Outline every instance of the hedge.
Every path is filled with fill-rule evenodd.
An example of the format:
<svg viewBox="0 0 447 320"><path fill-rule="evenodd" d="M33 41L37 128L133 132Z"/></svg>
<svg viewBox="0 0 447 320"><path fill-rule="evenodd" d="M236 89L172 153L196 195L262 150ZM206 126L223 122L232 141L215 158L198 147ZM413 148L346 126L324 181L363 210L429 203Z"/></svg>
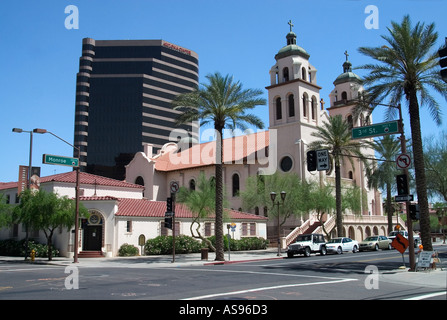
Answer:
<svg viewBox="0 0 447 320"><path fill-rule="evenodd" d="M163 255L172 254L172 236L159 236L155 238L147 240L145 246L145 255ZM230 239L230 251L253 250L257 250L266 249L269 241L263 238L252 237L249 237L238 240ZM176 253L182 254L183 253L196 253L200 252L201 248L207 247L205 242L202 243L194 238L184 235L176 236L175 246L176 248ZM224 249L228 251L228 242L227 237L224 237ZM215 245L215 236L207 238Z"/></svg>
<svg viewBox="0 0 447 320"><path fill-rule="evenodd" d="M7 256L25 256L25 239L19 241L11 239L5 240L0 240L0 255ZM46 244L42 244L38 243L31 239L28 242L29 252L34 249L36 253L36 257L48 257L48 247ZM53 253L53 257L59 256L59 250L53 247L52 251Z"/></svg>

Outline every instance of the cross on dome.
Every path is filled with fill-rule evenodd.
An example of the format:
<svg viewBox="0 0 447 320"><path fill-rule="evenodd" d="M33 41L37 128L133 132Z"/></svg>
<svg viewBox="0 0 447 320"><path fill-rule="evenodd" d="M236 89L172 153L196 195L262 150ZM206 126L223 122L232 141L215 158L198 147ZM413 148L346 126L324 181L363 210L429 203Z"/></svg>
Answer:
<svg viewBox="0 0 447 320"><path fill-rule="evenodd" d="M294 26L291 20L289 20L288 23L290 27L290 32L292 32L292 27Z"/></svg>

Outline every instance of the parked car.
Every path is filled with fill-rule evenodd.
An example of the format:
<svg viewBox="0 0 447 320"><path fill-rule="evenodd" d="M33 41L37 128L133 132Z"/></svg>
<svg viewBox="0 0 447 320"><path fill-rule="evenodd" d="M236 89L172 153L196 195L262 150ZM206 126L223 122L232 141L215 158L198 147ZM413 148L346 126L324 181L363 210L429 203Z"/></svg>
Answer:
<svg viewBox="0 0 447 320"><path fill-rule="evenodd" d="M337 237L339 238L334 238L330 240L326 243L326 248L329 254L330 253L335 253L340 254L344 252L352 251L353 253L358 252L359 248L359 245L357 241L347 237Z"/></svg>
<svg viewBox="0 0 447 320"><path fill-rule="evenodd" d="M370 236L365 239L359 243L359 249L360 251L369 250L376 250L376 251L380 249L392 249L391 244L389 240L386 236Z"/></svg>
<svg viewBox="0 0 447 320"><path fill-rule="evenodd" d="M307 257L309 257L311 253L316 253L317 251L321 255L326 255L327 252L326 249L324 236L321 234L304 234L297 237L295 242L289 245L287 251L287 256L290 258L297 254L302 254Z"/></svg>
<svg viewBox="0 0 447 320"><path fill-rule="evenodd" d="M408 232L403 230L398 230L400 231L393 231L389 233L388 238L390 243L392 242L398 233L399 233L407 239L408 239ZM420 236L416 234L413 234L414 246L416 249L421 242Z"/></svg>

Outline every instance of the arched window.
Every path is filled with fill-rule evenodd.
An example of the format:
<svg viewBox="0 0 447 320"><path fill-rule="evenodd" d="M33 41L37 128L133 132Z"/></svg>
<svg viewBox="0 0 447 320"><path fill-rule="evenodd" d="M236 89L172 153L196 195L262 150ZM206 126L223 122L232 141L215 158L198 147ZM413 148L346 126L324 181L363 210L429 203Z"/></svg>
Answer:
<svg viewBox="0 0 447 320"><path fill-rule="evenodd" d="M289 71L288 67L285 67L283 70L283 82L289 81Z"/></svg>
<svg viewBox="0 0 447 320"><path fill-rule="evenodd" d="M315 120L316 119L317 109L317 104L315 96L313 96L311 102L311 114L312 120Z"/></svg>
<svg viewBox="0 0 447 320"><path fill-rule="evenodd" d="M290 94L288 98L289 116L289 117L293 117L295 116L294 99L294 95L292 94Z"/></svg>
<svg viewBox="0 0 447 320"><path fill-rule="evenodd" d="M302 100L303 110L303 117L307 117L308 102L308 98L307 94L303 94Z"/></svg>
<svg viewBox="0 0 447 320"><path fill-rule="evenodd" d="M236 172L232 177L232 196L234 197L239 195L240 185L239 176Z"/></svg>
<svg viewBox="0 0 447 320"><path fill-rule="evenodd" d="M193 179L192 178L189 182L189 189L192 191L194 191L196 186L195 180Z"/></svg>
<svg viewBox="0 0 447 320"><path fill-rule="evenodd" d="M305 80L306 80L306 70L303 66L302 71L302 79Z"/></svg>
<svg viewBox="0 0 447 320"><path fill-rule="evenodd" d="M282 119L282 114L281 99L278 97L276 100L276 119L278 120Z"/></svg>
<svg viewBox="0 0 447 320"><path fill-rule="evenodd" d="M138 176L135 180L135 184L142 186L144 186L144 179L140 176Z"/></svg>
<svg viewBox="0 0 447 320"><path fill-rule="evenodd" d="M341 96L342 100L347 100L347 92L345 91L343 91Z"/></svg>
<svg viewBox="0 0 447 320"><path fill-rule="evenodd" d="M352 115L348 115L347 118L348 125L351 130L353 126L353 119Z"/></svg>

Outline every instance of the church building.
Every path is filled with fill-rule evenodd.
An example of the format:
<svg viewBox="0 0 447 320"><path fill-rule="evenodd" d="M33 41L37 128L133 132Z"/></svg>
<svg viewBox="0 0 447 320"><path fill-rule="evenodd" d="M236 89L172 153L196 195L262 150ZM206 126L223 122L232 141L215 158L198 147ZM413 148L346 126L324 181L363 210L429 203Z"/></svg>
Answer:
<svg viewBox="0 0 447 320"><path fill-rule="evenodd" d="M312 134L332 116L340 115L355 127L366 125L372 120L361 115L355 123L351 111L363 89L361 79L354 73L346 51L341 75L334 76L334 87L329 96L330 105L326 109L324 100L320 95L321 88L318 84L317 68L310 63L310 54L297 44L297 36L290 21L290 31L286 36L286 44L274 55L275 63L269 70L270 82L266 87L268 94L269 122L268 130L226 138L223 143L223 180L230 209L229 219L236 224L235 238L252 236L268 238L274 244L278 238L276 220L268 216L269 208L258 206L249 213L243 212L242 203L239 192L244 190L247 178L259 174L272 174L278 170L285 173L296 173L300 179L315 180L325 184L335 185L335 176L333 170L309 172L306 166L306 155L309 144L316 139ZM172 183L194 190L199 176L203 172L208 179L214 175L216 141L198 143L185 137L165 144L160 148L150 143L143 143L144 151L136 153L125 169L125 180L121 181L97 176L82 172L81 176L84 193L80 199L92 214L84 223L80 235L80 250L99 250L105 255L115 256L123 242L138 246L138 238L142 233L146 239L171 232L163 228L166 198L170 196ZM348 213L344 214L344 234L359 241L370 235L386 235L387 219L383 214L381 193L377 190L368 188L364 167L359 159L354 159L354 166L346 159L342 165L342 186L358 186L366 197L360 216ZM284 249L299 233L314 232L322 233L321 226L315 226L316 218L314 214L290 217L281 228L280 234L281 244ZM59 175L43 178L41 185L63 195L74 195L74 171L63 176ZM188 234L192 216L185 207L178 207L179 218L176 223L177 234ZM73 237L71 233L58 237L66 255L72 252ZM0 192L9 194L12 200L18 184L10 185L3 183L0 187ZM211 217L201 228L204 235L214 235L214 222ZM325 229L332 233L335 227L335 215L328 215L325 222ZM17 236L17 231L0 231L0 238L8 237L12 233ZM374 157L374 150L364 150L365 155Z"/></svg>

